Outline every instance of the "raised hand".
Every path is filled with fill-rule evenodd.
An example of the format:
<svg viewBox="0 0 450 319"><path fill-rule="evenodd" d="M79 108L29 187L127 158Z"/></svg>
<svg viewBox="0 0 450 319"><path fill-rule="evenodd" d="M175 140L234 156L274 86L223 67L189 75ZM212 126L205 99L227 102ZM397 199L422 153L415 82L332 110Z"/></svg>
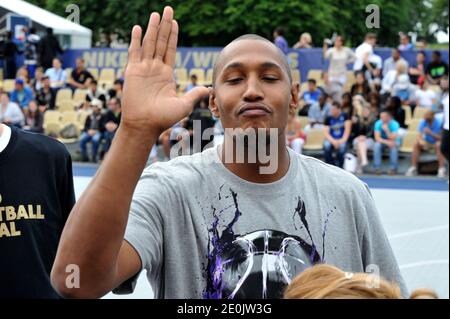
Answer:
<svg viewBox="0 0 450 319"><path fill-rule="evenodd" d="M181 97L177 97L173 69L174 69L178 34L178 24L173 18L173 11L171 7L165 7L162 17L154 11L150 16L146 33L141 43L142 29L138 26L134 26L132 30L132 37L129 49L128 63L125 72L122 109L122 127L141 130L157 136L190 113L196 100L208 94L208 89L204 87L198 87Z"/></svg>

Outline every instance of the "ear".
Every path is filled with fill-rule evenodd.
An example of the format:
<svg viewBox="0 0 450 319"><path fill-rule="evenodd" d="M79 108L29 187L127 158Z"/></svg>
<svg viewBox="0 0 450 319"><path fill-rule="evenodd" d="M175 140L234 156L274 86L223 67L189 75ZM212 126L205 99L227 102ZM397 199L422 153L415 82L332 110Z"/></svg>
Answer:
<svg viewBox="0 0 450 319"><path fill-rule="evenodd" d="M297 107L298 107L299 97L300 84L297 82L293 82L291 88L291 100L289 106L289 113L295 114Z"/></svg>
<svg viewBox="0 0 450 319"><path fill-rule="evenodd" d="M210 89L209 102L209 108L211 112L216 118L220 118L220 114L217 103L216 102L215 90L214 89Z"/></svg>

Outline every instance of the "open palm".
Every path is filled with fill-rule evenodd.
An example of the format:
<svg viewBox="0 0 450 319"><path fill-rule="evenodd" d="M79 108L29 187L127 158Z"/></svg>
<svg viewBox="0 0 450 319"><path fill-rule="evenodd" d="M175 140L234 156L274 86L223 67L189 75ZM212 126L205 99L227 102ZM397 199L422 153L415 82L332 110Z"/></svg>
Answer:
<svg viewBox="0 0 450 319"><path fill-rule="evenodd" d="M158 13L151 14L147 30L141 44L142 29L138 26L133 26L132 37L129 49L128 63L125 72L122 109L122 124L144 130L148 130L157 134L172 126L191 112L195 101L208 93L208 89L204 87L198 87L181 97L177 96L173 70L175 62L178 33L178 24L173 18L173 9L166 6L161 19Z"/></svg>

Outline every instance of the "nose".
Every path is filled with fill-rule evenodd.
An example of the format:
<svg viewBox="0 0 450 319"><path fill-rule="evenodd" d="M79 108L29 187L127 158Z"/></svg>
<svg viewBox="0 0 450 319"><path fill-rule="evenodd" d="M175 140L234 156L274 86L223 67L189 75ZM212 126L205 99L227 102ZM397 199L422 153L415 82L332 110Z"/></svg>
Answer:
<svg viewBox="0 0 450 319"><path fill-rule="evenodd" d="M261 86L259 80L257 76L250 76L247 81L247 86L243 96L244 101L249 102L259 101L264 99L264 94L261 88Z"/></svg>

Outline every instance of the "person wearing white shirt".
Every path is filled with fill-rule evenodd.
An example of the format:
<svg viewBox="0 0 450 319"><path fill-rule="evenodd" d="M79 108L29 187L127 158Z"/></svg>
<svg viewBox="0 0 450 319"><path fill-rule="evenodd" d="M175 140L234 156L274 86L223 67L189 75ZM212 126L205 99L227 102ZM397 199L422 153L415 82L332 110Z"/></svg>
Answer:
<svg viewBox="0 0 450 319"><path fill-rule="evenodd" d="M21 127L24 123L24 115L21 110L18 104L11 102L7 93L3 91L0 95L0 123L17 126L17 127Z"/></svg>
<svg viewBox="0 0 450 319"><path fill-rule="evenodd" d="M394 86L397 82L400 75L405 74L407 75L407 65L402 61L398 61L396 64L396 69L394 70L389 71L383 79L382 81L381 88L381 94L391 94Z"/></svg>
<svg viewBox="0 0 450 319"><path fill-rule="evenodd" d="M367 33L369 34L366 34L364 42L356 48L355 53L356 58L355 62L353 66L353 70L356 71L362 70L365 66L370 69L370 67L368 67L369 62L368 61L369 56L373 53L373 49L376 43L376 35L372 33Z"/></svg>
<svg viewBox="0 0 450 319"><path fill-rule="evenodd" d="M61 61L57 58L53 58L53 67L46 70L45 75L49 77L50 81L50 85L52 89L59 89L64 87L67 81L67 77L66 72L62 69L62 65Z"/></svg>
<svg viewBox="0 0 450 319"><path fill-rule="evenodd" d="M435 92L433 90L429 89L427 81L422 80L420 81L419 82L419 88L415 91L414 96L414 98L416 106L420 107L424 107L432 109L436 105L436 101L437 97Z"/></svg>

